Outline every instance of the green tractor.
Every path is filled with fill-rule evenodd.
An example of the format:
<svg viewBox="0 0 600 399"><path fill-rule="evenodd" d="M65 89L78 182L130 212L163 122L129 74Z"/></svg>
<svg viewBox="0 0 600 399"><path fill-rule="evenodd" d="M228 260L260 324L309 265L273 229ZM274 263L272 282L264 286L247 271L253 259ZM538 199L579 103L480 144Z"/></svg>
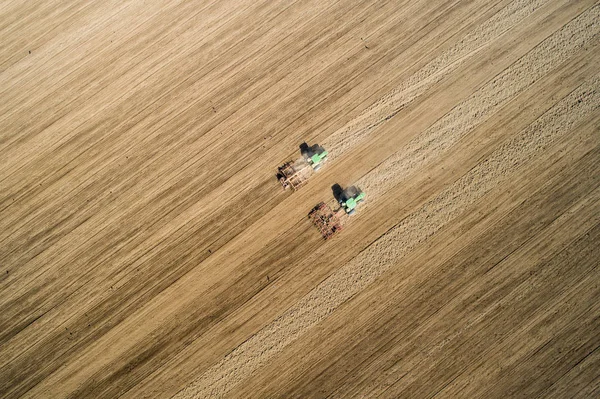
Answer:
<svg viewBox="0 0 600 399"><path fill-rule="evenodd" d="M309 147L305 142L301 147L301 152L303 156L307 163L311 166L314 171L318 171L326 160L329 153L321 146L317 144Z"/></svg>
<svg viewBox="0 0 600 399"><path fill-rule="evenodd" d="M289 161L279 167L276 176L282 185L284 190L290 187L294 190L298 189L306 183L312 174L320 169L323 163L327 160L328 152L321 146L316 144L311 146L303 142L300 148L302 157L294 161Z"/></svg>
<svg viewBox="0 0 600 399"><path fill-rule="evenodd" d="M365 193L361 190L355 186L351 186L342 192L338 199L338 201L341 206L345 211L347 215L355 215L357 205L365 200Z"/></svg>
<svg viewBox="0 0 600 399"><path fill-rule="evenodd" d="M344 224L347 220L347 216L355 214L357 205L365 200L365 193L354 185L344 190L339 184L334 184L332 187L333 194L341 207L334 211L329 204L321 202L314 207L308 215L309 218L319 230L324 239L329 239L342 229Z"/></svg>

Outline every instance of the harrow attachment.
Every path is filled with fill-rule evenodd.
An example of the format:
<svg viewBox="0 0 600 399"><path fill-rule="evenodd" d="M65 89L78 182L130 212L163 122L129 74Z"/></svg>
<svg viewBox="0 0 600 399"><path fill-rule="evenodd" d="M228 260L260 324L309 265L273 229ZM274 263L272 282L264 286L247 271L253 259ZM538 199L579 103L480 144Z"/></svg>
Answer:
<svg viewBox="0 0 600 399"><path fill-rule="evenodd" d="M312 209L308 215L309 218L319 230L324 239L328 239L343 228L337 213L333 211L331 207L323 202L321 202Z"/></svg>

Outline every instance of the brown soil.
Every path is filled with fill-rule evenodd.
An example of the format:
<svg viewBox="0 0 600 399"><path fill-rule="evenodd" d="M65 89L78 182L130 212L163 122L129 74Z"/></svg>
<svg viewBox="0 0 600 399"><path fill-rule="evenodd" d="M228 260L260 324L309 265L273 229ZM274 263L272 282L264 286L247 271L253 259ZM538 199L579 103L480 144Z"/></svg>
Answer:
<svg viewBox="0 0 600 399"><path fill-rule="evenodd" d="M0 133L0 397L256 398L593 397L600 395L600 245L600 5L593 1L542 0L369 2L187 1L152 2L132 1L10 2L0 8ZM334 239L324 241L305 215L320 201L331 202L333 183L361 186L368 199ZM298 157L299 143L321 143L330 153L328 162L298 193L283 192L274 176L279 164Z"/></svg>

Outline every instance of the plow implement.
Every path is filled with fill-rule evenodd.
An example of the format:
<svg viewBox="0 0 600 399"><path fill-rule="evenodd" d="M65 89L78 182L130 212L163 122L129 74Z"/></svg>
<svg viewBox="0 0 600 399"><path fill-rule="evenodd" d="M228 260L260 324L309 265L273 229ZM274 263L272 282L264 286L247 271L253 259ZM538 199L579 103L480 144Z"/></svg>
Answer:
<svg viewBox="0 0 600 399"><path fill-rule="evenodd" d="M323 202L321 202L312 209L308 216L312 222L319 230L324 239L328 239L334 235L334 234L342 229L342 225L336 212L333 211L331 207Z"/></svg>

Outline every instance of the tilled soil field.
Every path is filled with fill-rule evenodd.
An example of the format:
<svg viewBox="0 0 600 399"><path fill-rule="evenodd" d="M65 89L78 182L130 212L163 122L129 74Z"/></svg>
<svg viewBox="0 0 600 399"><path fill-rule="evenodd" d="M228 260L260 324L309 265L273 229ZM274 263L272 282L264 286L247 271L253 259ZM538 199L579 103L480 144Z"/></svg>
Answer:
<svg viewBox="0 0 600 399"><path fill-rule="evenodd" d="M0 398L419 398L598 397L600 390L600 3L585 0L415 1L346 2L334 1L52 1L44 2L6 2L0 6L0 352ZM334 238L324 241L306 216L320 200L334 205L333 184L360 186L367 199ZM278 165L297 157L303 141L322 144L329 152L329 160L298 192L283 191L275 176Z"/></svg>

